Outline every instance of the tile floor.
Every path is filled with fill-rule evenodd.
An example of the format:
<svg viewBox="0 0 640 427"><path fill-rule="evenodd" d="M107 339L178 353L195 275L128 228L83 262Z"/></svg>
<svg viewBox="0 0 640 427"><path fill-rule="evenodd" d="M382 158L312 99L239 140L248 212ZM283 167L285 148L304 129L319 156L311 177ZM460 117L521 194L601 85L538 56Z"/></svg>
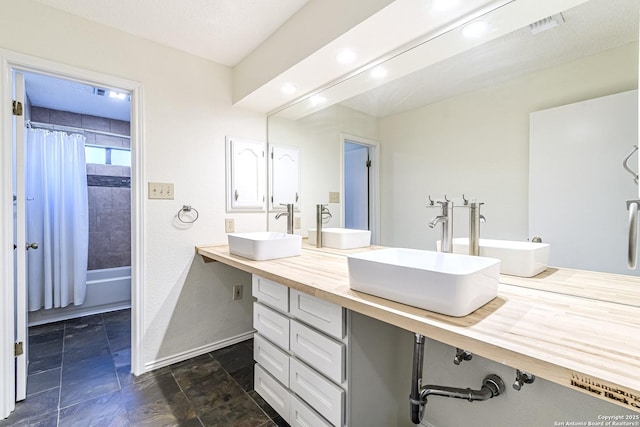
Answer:
<svg viewBox="0 0 640 427"><path fill-rule="evenodd" d="M253 339L136 377L130 374L130 311L125 310L105 314L91 316L29 328L30 360L27 385L27 399L19 404L8 419L0 421L0 427L9 426L59 427L74 426L177 426L272 427L289 425L253 390Z"/></svg>

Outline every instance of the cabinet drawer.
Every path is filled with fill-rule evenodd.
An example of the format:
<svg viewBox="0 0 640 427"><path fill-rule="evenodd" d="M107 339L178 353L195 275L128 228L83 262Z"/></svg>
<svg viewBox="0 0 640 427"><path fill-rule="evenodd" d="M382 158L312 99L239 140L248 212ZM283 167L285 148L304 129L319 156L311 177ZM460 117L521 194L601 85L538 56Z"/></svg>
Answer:
<svg viewBox="0 0 640 427"><path fill-rule="evenodd" d="M286 387L289 385L289 355L258 334L254 335L254 342L253 346L254 350L254 360L258 363Z"/></svg>
<svg viewBox="0 0 640 427"><path fill-rule="evenodd" d="M293 427L331 427L331 424L324 419L314 410L293 394L290 394L290 415L289 424Z"/></svg>
<svg viewBox="0 0 640 427"><path fill-rule="evenodd" d="M332 424L337 427L343 426L344 400L345 402L344 390L313 370L302 362L292 357L290 363L290 389L305 401Z"/></svg>
<svg viewBox="0 0 640 427"><path fill-rule="evenodd" d="M298 291L294 289L290 289L290 313L294 316L324 332L341 340L344 336L345 329L344 314L344 309L337 305Z"/></svg>
<svg viewBox="0 0 640 427"><path fill-rule="evenodd" d="M252 295L260 301L273 307L284 312L289 312L289 288L285 286L263 278L254 274L252 277Z"/></svg>
<svg viewBox="0 0 640 427"><path fill-rule="evenodd" d="M289 318L281 314L258 303L254 302L253 319L253 326L262 336L267 338L272 342L285 350L288 350L289 344Z"/></svg>
<svg viewBox="0 0 640 427"><path fill-rule="evenodd" d="M254 368L254 388L257 393L288 422L290 417L290 393L285 387L272 377L257 363Z"/></svg>
<svg viewBox="0 0 640 427"><path fill-rule="evenodd" d="M345 353L345 345L330 338L312 329L296 320L290 320L290 349L294 354L338 384L342 383L344 379Z"/></svg>

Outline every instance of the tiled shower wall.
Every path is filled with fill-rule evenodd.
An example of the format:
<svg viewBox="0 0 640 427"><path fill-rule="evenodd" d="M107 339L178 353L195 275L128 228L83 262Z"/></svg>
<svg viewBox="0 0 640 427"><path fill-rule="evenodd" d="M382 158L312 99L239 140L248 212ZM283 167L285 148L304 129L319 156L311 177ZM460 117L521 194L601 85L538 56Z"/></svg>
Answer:
<svg viewBox="0 0 640 427"><path fill-rule="evenodd" d="M131 218L130 167L95 164L87 164L89 215L89 247L88 270L127 266L131 265ZM31 107L31 121L47 123L108 132L126 136L130 135L130 122L37 107ZM96 134L86 132L86 143L114 147L130 147L130 139Z"/></svg>

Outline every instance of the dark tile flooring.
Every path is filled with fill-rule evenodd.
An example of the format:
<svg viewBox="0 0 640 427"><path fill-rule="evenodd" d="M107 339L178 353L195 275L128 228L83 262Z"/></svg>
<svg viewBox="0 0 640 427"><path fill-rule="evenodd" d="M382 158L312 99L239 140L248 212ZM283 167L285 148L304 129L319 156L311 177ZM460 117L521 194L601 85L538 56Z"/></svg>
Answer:
<svg viewBox="0 0 640 427"><path fill-rule="evenodd" d="M129 309L105 314L90 316L29 328L30 358L27 386L27 399L19 403L10 417L0 422L0 427L9 426L59 427L74 426L178 426L271 427L288 425L253 389L253 339L243 342L179 363L135 377L130 372L130 314Z"/></svg>

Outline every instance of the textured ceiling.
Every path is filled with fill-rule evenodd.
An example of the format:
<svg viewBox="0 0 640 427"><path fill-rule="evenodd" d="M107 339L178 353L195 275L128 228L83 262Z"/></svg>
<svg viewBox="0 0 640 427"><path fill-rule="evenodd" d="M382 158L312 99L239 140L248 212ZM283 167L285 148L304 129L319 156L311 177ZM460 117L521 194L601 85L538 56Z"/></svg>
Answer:
<svg viewBox="0 0 640 427"><path fill-rule="evenodd" d="M25 78L25 89L32 106L47 108L120 120L130 121L130 102L109 97L107 93L100 95L96 94L94 87L68 80L32 73L26 73Z"/></svg>
<svg viewBox="0 0 640 427"><path fill-rule="evenodd" d="M506 81L531 72L593 54L638 40L640 0L591 0L563 13L565 24L537 34L532 34L528 27L522 29L424 69L345 101L341 104L377 117L383 117L420 107L446 98Z"/></svg>
<svg viewBox="0 0 640 427"><path fill-rule="evenodd" d="M291 16L306 4L308 0L103 0L34 0L40 3L115 28L119 30L206 58L227 66L234 66L267 38Z"/></svg>

